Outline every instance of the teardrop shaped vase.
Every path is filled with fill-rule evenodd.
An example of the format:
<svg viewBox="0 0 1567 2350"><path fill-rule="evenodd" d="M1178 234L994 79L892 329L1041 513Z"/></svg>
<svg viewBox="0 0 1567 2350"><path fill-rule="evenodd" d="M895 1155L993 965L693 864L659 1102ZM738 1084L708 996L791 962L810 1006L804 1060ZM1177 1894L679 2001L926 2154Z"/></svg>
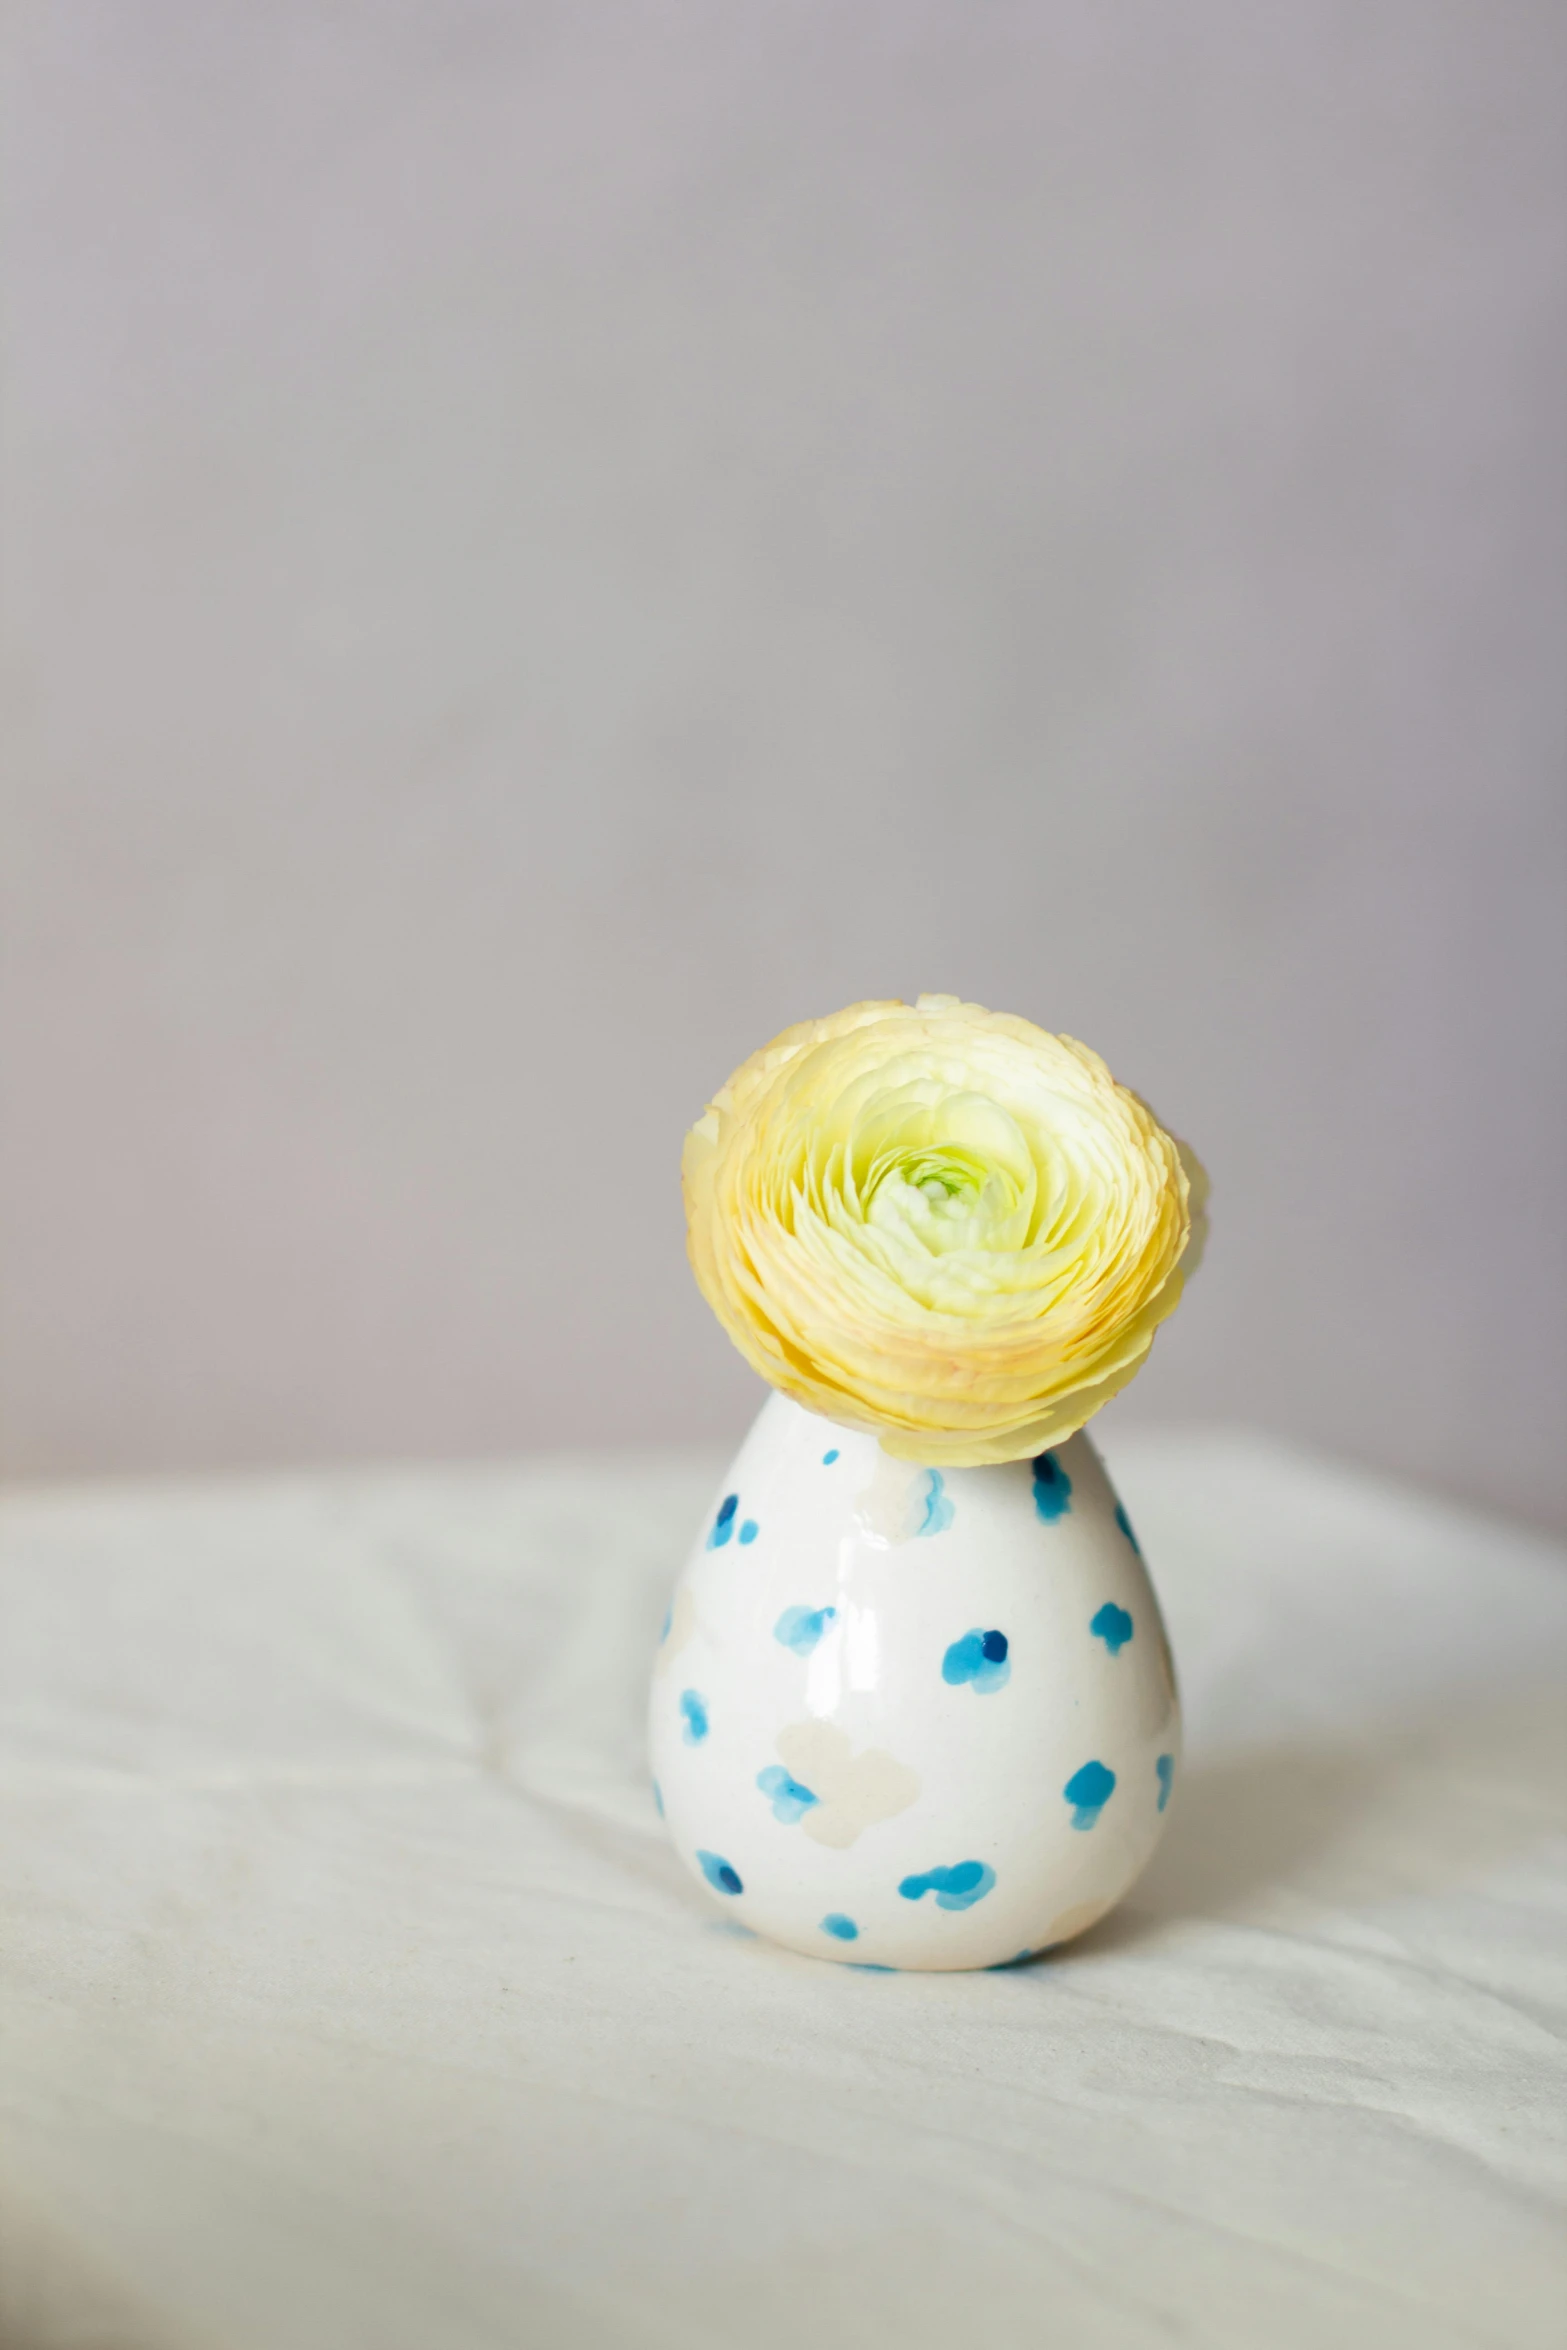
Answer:
<svg viewBox="0 0 1567 2350"><path fill-rule="evenodd" d="M1158 1842L1179 1756L1180 1718L1168 1640L1134 1534L1086 1432L1033 1462L939 1471L891 1459L871 1436L830 1423L775 1392L748 1434L677 1584L654 1667L649 1740L656 1788L675 1847L717 1905L761 1934L807 1955L898 1969L971 1969L1008 1963L1081 1934L1127 1892Z"/></svg>

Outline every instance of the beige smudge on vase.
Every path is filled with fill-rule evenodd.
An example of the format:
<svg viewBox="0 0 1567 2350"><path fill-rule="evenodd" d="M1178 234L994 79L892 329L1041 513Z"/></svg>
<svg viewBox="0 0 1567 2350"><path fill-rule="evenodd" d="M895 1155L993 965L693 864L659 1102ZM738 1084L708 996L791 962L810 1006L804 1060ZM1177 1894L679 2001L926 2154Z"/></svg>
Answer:
<svg viewBox="0 0 1567 2350"><path fill-rule="evenodd" d="M1174 1665L1167 1633L1161 1620L1155 1619L1155 1651L1158 1668L1157 1678L1148 1680L1142 1687L1138 1709L1138 1728L1149 1735L1157 1735L1178 1703L1178 1696Z"/></svg>
<svg viewBox="0 0 1567 2350"><path fill-rule="evenodd" d="M854 1499L854 1518L857 1531L877 1549L903 1544L919 1534L926 1514L931 1483L929 1470L883 1453L878 1458L869 1482Z"/></svg>
<svg viewBox="0 0 1567 2350"><path fill-rule="evenodd" d="M807 1722L789 1726L778 1735L777 1751L789 1775L817 1797L800 1822L806 1835L832 1849L847 1849L865 1829L907 1810L921 1792L918 1775L884 1750L870 1749L855 1758L847 1734L827 1722Z"/></svg>
<svg viewBox="0 0 1567 2350"><path fill-rule="evenodd" d="M656 1657L655 1670L659 1675L665 1674L683 1649L689 1644L697 1629L695 1604L689 1586L682 1584L678 1590L671 1607L669 1627Z"/></svg>
<svg viewBox="0 0 1567 2350"><path fill-rule="evenodd" d="M1066 1910L1052 1923L1043 1947L1051 1948L1082 1935L1107 1914L1114 1905L1113 1899L1085 1901Z"/></svg>
<svg viewBox="0 0 1567 2350"><path fill-rule="evenodd" d="M1168 1635L1161 1619L1158 1624L1159 1651L1161 1672L1167 1701L1172 1707L1178 1704L1178 1687L1173 1656Z"/></svg>

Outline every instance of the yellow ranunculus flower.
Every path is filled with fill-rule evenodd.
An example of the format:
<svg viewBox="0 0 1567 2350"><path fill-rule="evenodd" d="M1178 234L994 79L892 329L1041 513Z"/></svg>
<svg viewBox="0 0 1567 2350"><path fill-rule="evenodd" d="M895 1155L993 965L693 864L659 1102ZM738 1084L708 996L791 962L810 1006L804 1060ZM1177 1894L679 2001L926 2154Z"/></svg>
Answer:
<svg viewBox="0 0 1567 2350"><path fill-rule="evenodd" d="M1081 1043L947 996L921 996L915 1005L874 1001L789 1028L736 1071L686 1139L683 1168L690 1257L702 1292L744 1357L771 1383L826 1417L876 1432L888 1453L936 1466L961 1466L1023 1458L1062 1442L1134 1377L1196 1258L1206 1181L1197 1162Z"/></svg>

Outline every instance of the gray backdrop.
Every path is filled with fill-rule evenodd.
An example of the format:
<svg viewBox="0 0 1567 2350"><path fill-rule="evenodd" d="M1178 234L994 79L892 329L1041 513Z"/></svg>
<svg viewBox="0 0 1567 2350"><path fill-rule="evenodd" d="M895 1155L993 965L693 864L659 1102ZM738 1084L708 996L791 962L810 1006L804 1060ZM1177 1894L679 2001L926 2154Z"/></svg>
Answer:
<svg viewBox="0 0 1567 2350"><path fill-rule="evenodd" d="M532 4L530 0L22 0L11 33L4 1291L4 1460L21 1475L716 1436L740 1426L755 1396L685 1272L676 1172L681 1130L735 1061L788 1020L867 994L958 991L1086 1037L1209 1159L1217 1233L1207 1268L1116 1417L1237 1417L1541 1517L1567 1518L1563 1084L1564 168L1567 14L1556 0L1218 0Z"/></svg>

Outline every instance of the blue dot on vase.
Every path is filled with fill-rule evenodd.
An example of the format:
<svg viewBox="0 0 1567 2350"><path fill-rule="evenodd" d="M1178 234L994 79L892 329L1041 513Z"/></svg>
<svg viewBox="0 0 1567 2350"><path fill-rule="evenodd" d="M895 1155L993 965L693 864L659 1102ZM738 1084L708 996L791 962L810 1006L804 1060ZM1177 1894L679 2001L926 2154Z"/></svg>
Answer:
<svg viewBox="0 0 1567 2350"><path fill-rule="evenodd" d="M859 1930L856 1923L845 1914L835 1912L827 1915L821 1922L821 1930L840 1941L852 1941L858 1938Z"/></svg>
<svg viewBox="0 0 1567 2350"><path fill-rule="evenodd" d="M836 1619L836 1610L831 1604L815 1609L799 1605L785 1609L774 1627L774 1639L801 1658L809 1656L821 1641L828 1627Z"/></svg>
<svg viewBox="0 0 1567 2350"><path fill-rule="evenodd" d="M840 1456L839 1448L834 1447L827 1450L822 1457L824 1465L830 1466L838 1460Z"/></svg>
<svg viewBox="0 0 1567 2350"><path fill-rule="evenodd" d="M1010 1675L1009 1646L1007 1636L999 1631L975 1628L950 1645L943 1658L942 1673L944 1681L953 1686L970 1686L979 1694L989 1693L1004 1687Z"/></svg>
<svg viewBox="0 0 1567 2350"><path fill-rule="evenodd" d="M713 1526L707 1538L706 1547L711 1550L725 1546L731 1538L738 1504L738 1494L728 1494L720 1503Z"/></svg>
<svg viewBox="0 0 1567 2350"><path fill-rule="evenodd" d="M733 1866L720 1856L707 1850L697 1849L695 1857L704 1877L713 1889L730 1896L739 1895L743 1890L743 1881Z"/></svg>
<svg viewBox="0 0 1567 2350"><path fill-rule="evenodd" d="M754 1542L757 1536L759 1529L757 1521L748 1519L740 1525L738 1533L738 1540L741 1545L748 1545Z"/></svg>
<svg viewBox="0 0 1567 2350"><path fill-rule="evenodd" d="M1112 1657L1133 1638L1133 1621L1129 1612L1112 1602L1105 1602L1090 1621L1091 1634L1103 1640Z"/></svg>
<svg viewBox="0 0 1567 2350"><path fill-rule="evenodd" d="M695 1689L687 1689L680 1694L679 1709L684 1721L683 1738L685 1743L694 1747L707 1737L710 1727L706 1701Z"/></svg>
<svg viewBox="0 0 1567 2350"><path fill-rule="evenodd" d="M660 1646L667 1641L672 1625L673 1610L672 1605L666 1609L659 1637Z"/></svg>
<svg viewBox="0 0 1567 2350"><path fill-rule="evenodd" d="M652 1782L652 1794L657 1813L660 1818L665 1817L665 1807L660 1784L656 1778Z"/></svg>
<svg viewBox="0 0 1567 2350"><path fill-rule="evenodd" d="M797 1781L780 1764L765 1767L757 1776L756 1783L759 1789L771 1802L775 1818L783 1825L796 1825L807 1810L816 1805L819 1799L813 1790Z"/></svg>
<svg viewBox="0 0 1567 2350"><path fill-rule="evenodd" d="M872 1972L889 1972L900 1971L883 1962L845 1962L853 1971Z"/></svg>
<svg viewBox="0 0 1567 2350"><path fill-rule="evenodd" d="M1054 1453L1047 1451L1036 1457L1032 1465L1034 1502L1037 1514L1043 1522L1053 1522L1065 1514L1071 1507L1072 1481Z"/></svg>
<svg viewBox="0 0 1567 2350"><path fill-rule="evenodd" d="M996 1881L995 1871L987 1864L972 1859L906 1877L900 1882L899 1891L903 1898L916 1902L928 1892L934 1892L938 1908L950 1911L966 1910L989 1893Z"/></svg>
<svg viewBox="0 0 1567 2350"><path fill-rule="evenodd" d="M1162 1754L1157 1758L1155 1766L1159 1790L1156 1809L1162 1814L1168 1804L1173 1786L1174 1758L1172 1754Z"/></svg>
<svg viewBox="0 0 1567 2350"><path fill-rule="evenodd" d="M941 1471L930 1469L923 1472L923 1491L916 1494L916 1503L923 1513L915 1530L916 1536L933 1536L949 1529L954 1519L954 1504L945 1491L945 1481Z"/></svg>
<svg viewBox="0 0 1567 2350"><path fill-rule="evenodd" d="M1142 1557L1141 1547L1123 1504L1117 1499L1114 1513L1115 1523L1137 1556Z"/></svg>
<svg viewBox="0 0 1567 2350"><path fill-rule="evenodd" d="M1095 1825L1116 1784L1115 1773L1098 1760L1091 1760L1079 1768L1068 1781L1063 1790L1064 1797L1074 1808L1071 1824L1074 1829L1089 1830Z"/></svg>

